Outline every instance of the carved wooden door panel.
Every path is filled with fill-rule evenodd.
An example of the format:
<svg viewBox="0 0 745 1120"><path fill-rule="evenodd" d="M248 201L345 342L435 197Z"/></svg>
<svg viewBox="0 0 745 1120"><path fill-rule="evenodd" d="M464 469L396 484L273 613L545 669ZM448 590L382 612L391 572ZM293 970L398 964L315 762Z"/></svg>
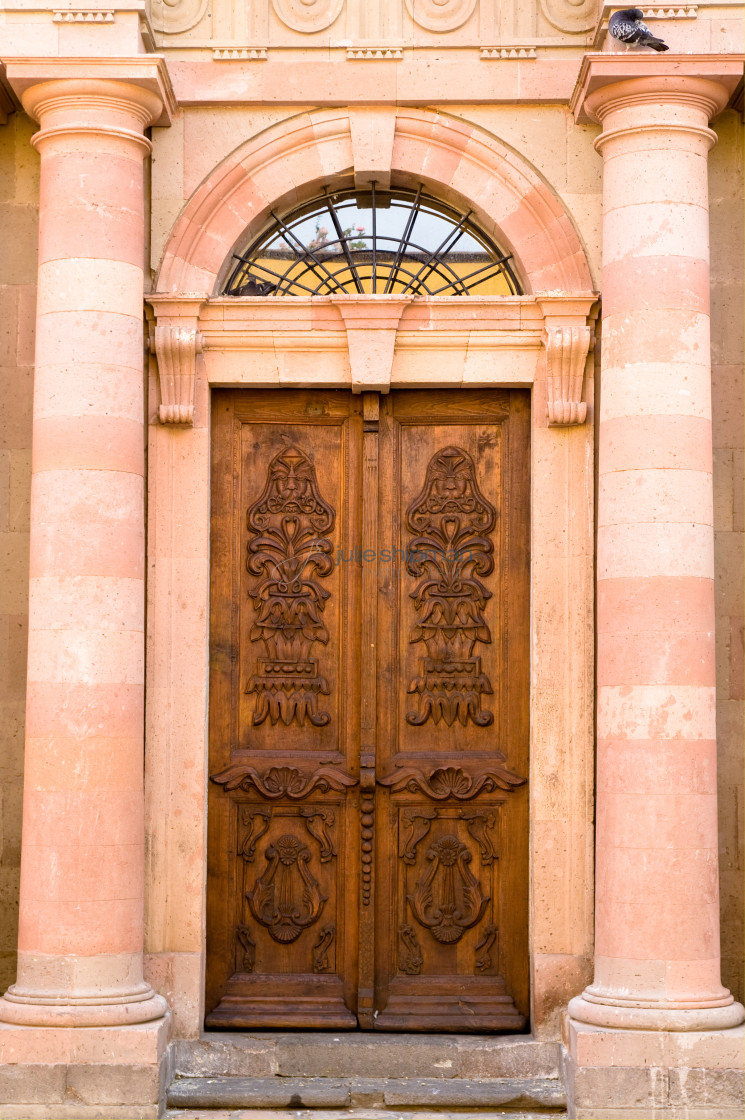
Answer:
<svg viewBox="0 0 745 1120"><path fill-rule="evenodd" d="M485 1031L523 1029L527 1012L528 535L529 405L524 391L364 393L361 397L339 391L217 392L214 398L208 898L207 1025L216 1028L303 1027Z"/></svg>
<svg viewBox="0 0 745 1120"><path fill-rule="evenodd" d="M523 1029L528 1009L527 897L528 885L528 800L529 404L526 392L459 390L447 392L398 392L382 400L380 424L379 533L403 558L403 564L380 564L379 681L376 762L379 825L376 870L376 1028L473 1031Z"/></svg>

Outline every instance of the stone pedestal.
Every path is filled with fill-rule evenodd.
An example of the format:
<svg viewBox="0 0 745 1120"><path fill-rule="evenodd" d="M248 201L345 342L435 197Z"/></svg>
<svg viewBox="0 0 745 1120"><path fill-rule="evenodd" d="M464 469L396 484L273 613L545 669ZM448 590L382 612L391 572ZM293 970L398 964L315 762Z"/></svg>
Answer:
<svg viewBox="0 0 745 1120"><path fill-rule="evenodd" d="M595 978L580 997L570 1001L566 1068L572 1117L731 1116L728 1094L719 1101L703 1069L720 1069L726 1042L745 1014L720 981L716 765L707 154L715 138L708 121L725 106L736 80L717 59L631 58L586 57L575 96L576 112L603 124L596 146L603 156L603 335L599 424L597 592L598 661ZM709 1066L687 1067L692 1052L672 1032L695 1032L703 1041L697 1055ZM667 1074L688 1069L679 1084Z"/></svg>
<svg viewBox="0 0 745 1120"><path fill-rule="evenodd" d="M1 1098L27 1108L44 1102L44 1115L86 1115L86 1107L117 1101L131 1115L157 1115L159 1064L167 1036L166 1002L143 979L144 824L143 763L145 542L144 529L143 273L144 241L143 159L151 149L143 131L161 115L165 98L156 59L78 68L75 63L17 64L7 70L27 112L42 125L32 142L42 158L30 544L30 603L23 832L17 980L0 1002L0 1044L12 1068L13 1089ZM116 1089L114 1070L128 1051L127 1068ZM73 1065L87 1086L69 1080ZM132 1063L146 1072L132 1079Z"/></svg>

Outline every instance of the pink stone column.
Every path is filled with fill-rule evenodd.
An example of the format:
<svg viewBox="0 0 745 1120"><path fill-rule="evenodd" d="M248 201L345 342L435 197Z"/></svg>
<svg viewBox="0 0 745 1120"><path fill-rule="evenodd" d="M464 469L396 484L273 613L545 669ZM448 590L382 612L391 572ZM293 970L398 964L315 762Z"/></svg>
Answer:
<svg viewBox="0 0 745 1120"><path fill-rule="evenodd" d="M24 109L42 125L32 141L41 158L40 231L33 434L28 682L18 978L0 1002L0 1021L35 1026L104 1026L160 1019L167 1007L143 979L144 828L143 823L144 581L145 569L144 518L143 278L144 243L143 160L151 148L143 130L161 113L161 101L154 91L132 82L70 77L30 84L23 94Z"/></svg>
<svg viewBox="0 0 745 1120"><path fill-rule="evenodd" d="M598 674L595 975L593 983L569 1005L570 1018L599 1027L704 1031L733 1027L743 1021L743 1009L720 983L716 758L707 155L716 138L707 124L728 100L724 85L656 63L659 74L590 84L584 111L604 127L595 145L603 156L603 318L600 410L597 575Z"/></svg>

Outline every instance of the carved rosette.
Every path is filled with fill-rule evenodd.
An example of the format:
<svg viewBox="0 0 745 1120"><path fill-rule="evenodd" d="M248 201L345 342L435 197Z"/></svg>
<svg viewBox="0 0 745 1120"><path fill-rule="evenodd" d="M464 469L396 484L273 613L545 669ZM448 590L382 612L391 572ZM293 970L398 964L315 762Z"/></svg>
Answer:
<svg viewBox="0 0 745 1120"><path fill-rule="evenodd" d="M585 422L588 406L581 400L586 361L592 338L591 328L584 326L553 327L546 335L547 371L547 409L549 426L561 426L578 425Z"/></svg>
<svg viewBox="0 0 745 1120"><path fill-rule="evenodd" d="M593 28L597 17L598 7L596 0L540 0L541 9L547 20L555 27L560 30L572 33L579 33Z"/></svg>
<svg viewBox="0 0 745 1120"><path fill-rule="evenodd" d="M415 23L424 29L435 32L445 32L454 30L464 24L474 11L476 4L476 0L406 0L406 10Z"/></svg>
<svg viewBox="0 0 745 1120"><path fill-rule="evenodd" d="M303 33L310 33L323 30L330 26L338 17L344 5L344 0L272 0L272 7L278 18L290 29Z"/></svg>
<svg viewBox="0 0 745 1120"><path fill-rule="evenodd" d="M412 680L407 691L417 696L417 709L406 714L407 722L418 727L430 719L451 726L457 718L464 727L468 719L483 727L493 723L493 713L481 709L481 695L493 693L489 678L481 670L481 658L472 656L475 643L492 643L491 633L483 612L491 593L480 579L494 571L494 546L488 535L496 525L497 513L478 488L474 463L467 451L450 445L433 455L428 466L424 488L407 511L406 523L412 535L408 545L407 570L420 580L412 593L418 619L410 634L410 643L424 643L428 655L419 659L419 676Z"/></svg>
<svg viewBox="0 0 745 1120"><path fill-rule="evenodd" d="M321 498L313 464L305 452L291 445L274 456L269 465L263 494L246 512L249 535L247 570L261 578L250 590L256 617L250 636L253 642L263 642L267 657L260 658L245 691L258 696L252 722L257 726L269 718L272 724L310 723L318 728L329 723L331 715L318 709L319 697L329 695L329 684L320 673L318 659L311 654L315 643L327 644L329 635L322 618L329 592L319 582L333 571L332 544L326 535L334 529L335 511Z"/></svg>

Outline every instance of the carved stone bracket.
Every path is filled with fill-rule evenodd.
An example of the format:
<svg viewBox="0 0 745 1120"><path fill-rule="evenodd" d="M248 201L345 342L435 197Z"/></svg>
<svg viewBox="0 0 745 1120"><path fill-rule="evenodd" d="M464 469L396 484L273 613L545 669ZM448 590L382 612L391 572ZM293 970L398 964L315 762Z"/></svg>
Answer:
<svg viewBox="0 0 745 1120"><path fill-rule="evenodd" d="M588 405L581 401L585 364L591 341L591 332L589 327L553 327L546 337L547 367L547 405L549 426L565 426L585 423Z"/></svg>
<svg viewBox="0 0 745 1120"><path fill-rule="evenodd" d="M153 295L146 298L154 310L156 320L150 331L150 348L157 360L161 401L158 413L161 424L193 425L194 413L197 355L203 351L203 339L198 327L199 312L204 302L203 297Z"/></svg>
<svg viewBox="0 0 745 1120"><path fill-rule="evenodd" d="M546 352L546 393L548 426L563 427L583 424L587 416L587 403L582 400L585 369L588 354L594 343L593 322L597 313L597 298L593 293L573 297L539 296L537 300L544 315L544 340Z"/></svg>

